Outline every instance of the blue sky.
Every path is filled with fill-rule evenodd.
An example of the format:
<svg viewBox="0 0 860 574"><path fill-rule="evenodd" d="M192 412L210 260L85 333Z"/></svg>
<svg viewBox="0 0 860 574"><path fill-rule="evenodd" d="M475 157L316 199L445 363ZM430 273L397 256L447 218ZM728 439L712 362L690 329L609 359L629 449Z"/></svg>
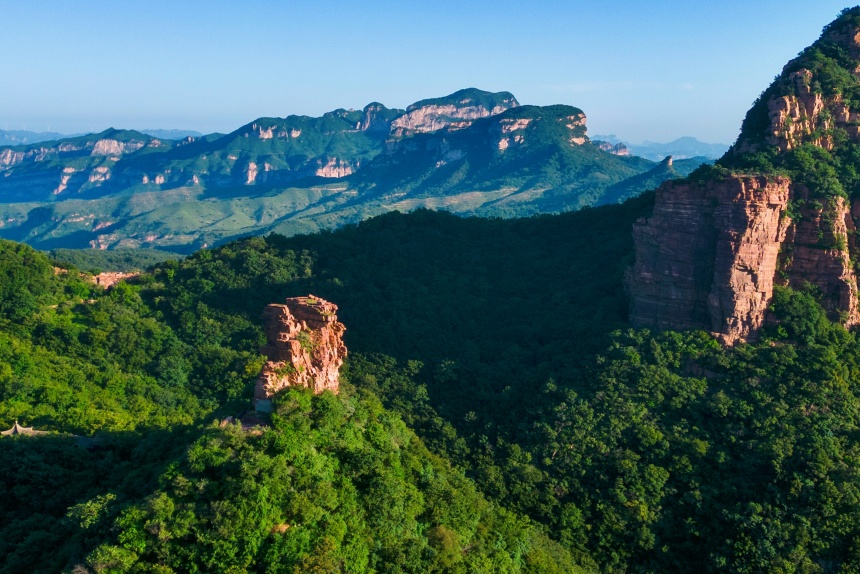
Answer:
<svg viewBox="0 0 860 574"><path fill-rule="evenodd" d="M513 2L504 0L410 2L266 1L157 1L135 2L0 0L0 128L70 133L115 127L195 129L204 132L231 130L260 116L317 115L337 107L358 108L375 99L390 107L404 107L419 99L444 95L465 87L512 91L522 103L542 105L564 103L584 109L591 134L613 133L629 141L666 141L687 134L706 141L730 143L735 138L745 111L789 59L818 37L822 28L848 4L829 0L783 0L699 2L602 0Z"/></svg>

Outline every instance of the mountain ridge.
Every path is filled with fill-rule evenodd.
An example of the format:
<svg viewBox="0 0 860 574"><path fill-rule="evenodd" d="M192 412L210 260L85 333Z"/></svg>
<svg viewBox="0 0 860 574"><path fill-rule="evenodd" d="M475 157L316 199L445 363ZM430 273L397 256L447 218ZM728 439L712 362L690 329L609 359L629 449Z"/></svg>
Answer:
<svg viewBox="0 0 860 574"><path fill-rule="evenodd" d="M339 108L316 118L298 115L253 120L228 134L165 140L134 131L114 130L32 146L0 147L0 236L49 249L68 247L126 248L131 247L164 248L187 252L243 235L274 231L288 235L327 229L395 209L404 210L427 207L464 213L506 217L565 211L629 196L644 190L660 177L627 182L626 191L604 201L603 190L656 167L642 158L617 156L590 144L583 110L569 106L522 106L510 92L491 93L469 87L444 97L421 100L400 111L373 101L361 110ZM683 165L679 170L662 174L666 177L683 176L696 166Z"/></svg>
<svg viewBox="0 0 860 574"><path fill-rule="evenodd" d="M855 262L860 254L856 234L860 219L860 27L860 6L844 10L838 18L824 28L820 38L789 62L748 111L737 140L716 165L698 169L685 180L664 183L657 191L653 215L634 224L636 259L626 278L630 299L630 318L634 325L674 329L700 328L711 332L726 344L757 338L774 320L770 302L784 289L811 292L830 318L850 328L860 323L860 290Z"/></svg>

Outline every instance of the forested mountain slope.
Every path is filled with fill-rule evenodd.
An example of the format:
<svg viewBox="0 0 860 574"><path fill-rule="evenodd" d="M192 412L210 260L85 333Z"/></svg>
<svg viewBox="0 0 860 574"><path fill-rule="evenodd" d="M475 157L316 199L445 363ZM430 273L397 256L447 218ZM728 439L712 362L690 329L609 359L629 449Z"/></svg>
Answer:
<svg viewBox="0 0 860 574"><path fill-rule="evenodd" d="M22 146L0 146L0 236L43 248L159 248L185 253L241 236L274 231L286 235L329 229L393 210L407 211L419 207L504 217L567 211L635 195L670 177L686 175L705 159L679 164L674 172L654 171L655 163L640 158L616 156L591 144L586 132L584 112L571 106L521 106L511 93L465 89L441 98L422 100L401 111L373 102L361 110L335 110L317 118L291 115L284 118L259 118L230 133L171 140L127 130L107 130L101 133ZM622 184L625 192L605 196L609 187ZM647 179L635 178L646 171Z"/></svg>
<svg viewBox="0 0 860 574"><path fill-rule="evenodd" d="M262 331L258 317L265 299L248 297L241 308L229 309L200 297L210 283L203 270L171 263L133 285L121 283L106 293L73 268L59 273L44 256L20 244L0 241L0 421L18 420L49 434L0 438L0 510L4 518L0 540L1 572L120 571L447 572L560 572L592 570L593 564L582 551L571 552L549 539L541 526L486 499L464 473L430 452L394 411L384 408L372 390L351 386L349 379L403 377L393 366L357 363L344 377L341 394L314 396L300 390L283 392L268 426L249 432L236 425L217 425L227 415L250 409L250 390L264 360L257 351ZM238 259L228 251L200 261L225 262L221 286L232 290L261 289L261 295L287 294L309 275L313 259L309 253L264 252L264 242L240 246Z"/></svg>
<svg viewBox="0 0 860 574"><path fill-rule="evenodd" d="M566 571L596 563L604 571L763 571L800 563L813 572L821 563L847 569L856 563L858 376L860 348L854 335L831 323L811 295L783 290L773 303L781 325L758 344L724 349L705 333L655 335L625 328L626 302L620 278L632 255L629 225L649 210L653 195L619 206L517 220L464 219L431 211L387 215L337 232L291 238L248 239L162 266L103 295L71 272L59 275L29 247L3 244L12 304L4 306L1 417L10 427L15 418L36 428L94 437L96 449L82 450L65 434L0 440L8 464L2 481L6 572L54 571L80 564L99 571L139 569L158 563L178 571L276 568L291 571ZM310 291L337 303L350 350L340 397L289 391L281 397L271 427L258 436L209 423L248 408L252 382L262 363L260 313L266 304ZM48 497L39 494L49 478L56 486Z"/></svg>
<svg viewBox="0 0 860 574"><path fill-rule="evenodd" d="M483 219L427 210L390 213L324 233L249 237L165 262L104 292L87 275L21 244L0 240L0 422L11 427L16 420L47 434L0 437L0 572L716 572L854 572L860 570L860 347L850 307L842 314L829 288L855 279L849 203L857 193L856 139L851 110L860 80L844 73L860 55L860 7L847 10L765 92L770 124L761 123L761 102L753 106L738 143L718 164L619 204L517 219ZM508 142L502 154L530 147L520 130L535 130L536 151L565 165L573 153L591 157L585 142L556 146L585 137L579 113L563 106L536 110L510 105L491 114L480 97L475 111L424 102L403 112L387 160L373 159L383 173L396 158L408 158L422 184L398 189L412 201L457 179L444 163L471 157L461 176L497 174L492 154L480 155L455 137L437 138L439 122ZM309 292L337 304L349 351L338 395L290 388L275 396L272 416L243 426L229 421L249 409L255 379L263 366L261 314L266 305ZM638 308L629 277L678 281L678 265L643 272L642 261L718 244L715 263L692 274L694 319L723 298L701 298L696 289L725 275L732 290L779 268L750 265L767 241L772 261L827 261L813 283L791 266L754 297L760 324L740 337L689 322L679 331L630 327ZM662 248L661 242L686 226L708 230ZM524 160L517 178L551 174ZM785 121L808 100L819 115ZM792 251L775 249L796 223ZM727 201L716 190L736 190L739 201ZM650 305L656 315L684 306ZM653 251L638 249L650 229ZM666 218L679 205L686 219ZM425 174L434 157L440 171Z"/></svg>

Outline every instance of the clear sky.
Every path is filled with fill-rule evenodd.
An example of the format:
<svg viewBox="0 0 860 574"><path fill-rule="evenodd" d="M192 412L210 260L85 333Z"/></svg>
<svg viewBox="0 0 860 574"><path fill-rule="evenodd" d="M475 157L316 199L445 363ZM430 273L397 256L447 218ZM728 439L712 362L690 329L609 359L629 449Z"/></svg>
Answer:
<svg viewBox="0 0 860 574"><path fill-rule="evenodd" d="M513 92L522 104L571 104L586 111L590 134L615 134L628 141L667 141L686 134L711 142L733 142L745 111L789 59L818 37L822 28L848 5L838 0L771 0L671 1L585 0L512 2L507 0L359 1L304 0L182 1L0 0L0 128L68 133L116 128L170 128L228 132L260 116L317 115L335 108L360 108L371 101L402 108L419 99L444 95L464 87Z"/></svg>

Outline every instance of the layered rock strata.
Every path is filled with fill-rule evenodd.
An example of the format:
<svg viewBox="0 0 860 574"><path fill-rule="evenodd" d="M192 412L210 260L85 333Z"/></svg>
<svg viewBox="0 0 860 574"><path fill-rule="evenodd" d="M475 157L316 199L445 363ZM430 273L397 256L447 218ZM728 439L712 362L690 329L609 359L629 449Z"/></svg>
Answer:
<svg viewBox="0 0 860 574"><path fill-rule="evenodd" d="M339 369L347 353L342 337L345 330L344 325L336 320L337 306L318 297L310 295L304 297L288 298L284 304L271 304L266 307L263 314L267 342L260 350L268 359L256 383L254 398L255 410L265 412L271 411L271 398L281 389L292 386L307 387L318 393L328 390L337 393L339 389Z"/></svg>
<svg viewBox="0 0 860 574"><path fill-rule="evenodd" d="M848 326L859 323L857 283L849 252L848 236L853 236L854 224L846 201L836 197L822 203L808 200L808 191L784 177L734 176L725 179L701 183L669 182L658 188L653 215L635 222L633 233L636 261L624 278L630 301L630 321L633 325L678 330L695 328L710 331L726 344L753 338L765 323L775 283L801 287L810 282L823 294L822 303L834 319L842 319ZM801 213L796 222L789 214L789 201Z"/></svg>
<svg viewBox="0 0 860 574"><path fill-rule="evenodd" d="M841 321L847 328L860 323L860 310L858 306L858 288L856 271L851 260L851 253L857 253L855 222L848 201L840 197L819 200L809 199L807 189L797 185L794 193L796 209L798 215L796 223L790 227L781 253L780 269L784 270L785 282L799 287L809 283L815 286L820 297L819 301L828 313L831 319ZM855 203L855 216L860 204Z"/></svg>
<svg viewBox="0 0 860 574"><path fill-rule="evenodd" d="M500 114L509 109L519 106L518 102L511 94L501 93L507 96L501 98L489 107L483 103L477 102L471 97L465 97L457 102L435 103L419 102L408 107L405 113L392 120L390 136L394 138L399 138L418 133L426 133L438 131L450 127L454 129L463 129L471 125L474 120ZM458 92L449 97L462 93Z"/></svg>

